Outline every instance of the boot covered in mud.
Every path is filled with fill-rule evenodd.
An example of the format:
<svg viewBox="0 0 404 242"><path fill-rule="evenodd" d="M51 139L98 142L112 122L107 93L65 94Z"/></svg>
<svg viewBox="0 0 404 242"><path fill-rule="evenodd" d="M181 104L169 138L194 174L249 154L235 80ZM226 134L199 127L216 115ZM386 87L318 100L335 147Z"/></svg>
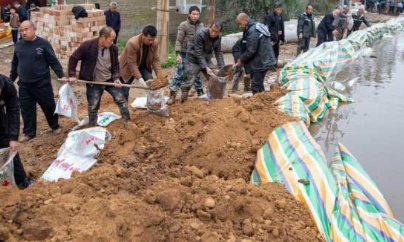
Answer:
<svg viewBox="0 0 404 242"><path fill-rule="evenodd" d="M168 101L167 102L168 106L169 105L175 104L176 100L176 98L177 92L172 90L170 90L170 97Z"/></svg>
<svg viewBox="0 0 404 242"><path fill-rule="evenodd" d="M186 87L182 88L181 89L181 103L184 103L187 99L189 94L190 88Z"/></svg>
<svg viewBox="0 0 404 242"><path fill-rule="evenodd" d="M92 127L96 127L98 125L97 120L98 122L98 117L97 113L93 114L89 114L89 126Z"/></svg>
<svg viewBox="0 0 404 242"><path fill-rule="evenodd" d="M251 91L251 78L247 77L245 77L244 80L244 91Z"/></svg>
<svg viewBox="0 0 404 242"><path fill-rule="evenodd" d="M131 118L130 119L130 114L128 108L122 107L124 108L120 108L120 112L122 117L123 117L126 122L129 122Z"/></svg>

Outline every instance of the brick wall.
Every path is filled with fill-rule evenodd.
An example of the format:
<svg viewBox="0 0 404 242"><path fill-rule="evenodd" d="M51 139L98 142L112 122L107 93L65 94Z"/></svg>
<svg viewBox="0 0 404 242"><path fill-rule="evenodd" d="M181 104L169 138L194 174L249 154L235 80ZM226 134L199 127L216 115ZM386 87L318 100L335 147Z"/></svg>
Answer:
<svg viewBox="0 0 404 242"><path fill-rule="evenodd" d="M157 0L115 0L118 4L118 10L121 14L122 22L122 27L119 39L127 39L136 34L140 33L144 26L148 25L152 25L156 26L156 18L157 14L156 10L152 10L152 7L156 7ZM177 14L174 9L170 11L170 15L169 32L171 40L175 40L177 29L178 24L185 20L187 15ZM100 3L102 9L108 9L109 3L112 1L108 0L88 0L89 3ZM67 3L84 3L87 1L79 0L67 0ZM175 0L170 0L170 6L175 6ZM202 18L204 21L204 15L202 14Z"/></svg>

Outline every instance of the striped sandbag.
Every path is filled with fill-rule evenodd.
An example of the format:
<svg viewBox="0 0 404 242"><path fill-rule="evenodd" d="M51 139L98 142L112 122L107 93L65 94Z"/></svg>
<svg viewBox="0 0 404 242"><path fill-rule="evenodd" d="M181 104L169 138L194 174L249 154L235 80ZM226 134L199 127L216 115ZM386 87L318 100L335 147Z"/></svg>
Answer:
<svg viewBox="0 0 404 242"><path fill-rule="evenodd" d="M334 206L337 190L333 176L327 167L326 160L322 151L309 132L305 124L301 122L292 122L277 128L271 133L263 146L257 153L257 157L254 170L252 174L252 182L256 184L270 182L278 182L284 184L287 190L306 206L309 209L313 219L319 229L328 241L331 241L330 232L330 223Z"/></svg>
<svg viewBox="0 0 404 242"><path fill-rule="evenodd" d="M283 98L278 102L284 104L280 106L280 110L294 117L297 117L307 123L307 116L310 116L310 122L319 122L324 116L328 109L336 109L341 102L346 103L350 103L354 101L335 90L327 84L331 82L330 78L344 67L348 63L353 61L359 57L364 49L385 36L390 35L399 30L403 30L404 18L391 19L388 23L377 24L364 30L354 32L349 38L339 41L327 42L315 48L310 49L309 51L299 56L290 63L285 66L280 73L278 83L286 89L290 91L287 96ZM295 106L300 104L296 102L297 98L301 99L306 108ZM284 100L291 97L291 101ZM304 114L302 110L309 112Z"/></svg>
<svg viewBox="0 0 404 242"><path fill-rule="evenodd" d="M331 222L331 236L334 242L345 241L392 242L404 242L404 226L399 222L393 218L393 214L386 200L373 181L346 147L341 144L339 144L336 152L331 163L330 168L337 182L338 189L338 193L334 211Z"/></svg>

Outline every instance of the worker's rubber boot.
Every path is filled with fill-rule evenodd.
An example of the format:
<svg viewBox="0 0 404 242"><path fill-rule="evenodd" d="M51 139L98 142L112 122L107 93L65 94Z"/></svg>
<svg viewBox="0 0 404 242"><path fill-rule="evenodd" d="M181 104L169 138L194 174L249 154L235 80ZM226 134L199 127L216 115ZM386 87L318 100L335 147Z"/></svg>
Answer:
<svg viewBox="0 0 404 242"><path fill-rule="evenodd" d="M247 77L245 77L244 80L244 91L251 91L251 79Z"/></svg>
<svg viewBox="0 0 404 242"><path fill-rule="evenodd" d="M189 94L190 88L184 87L186 88L181 88L181 103L184 103L187 99Z"/></svg>
<svg viewBox="0 0 404 242"><path fill-rule="evenodd" d="M177 92L172 90L170 90L170 97L168 101L167 102L168 106L169 105L175 104L176 100L176 98Z"/></svg>
<svg viewBox="0 0 404 242"><path fill-rule="evenodd" d="M96 127L98 125L97 122L98 116L97 114L93 115L94 114L89 114L89 126L92 127Z"/></svg>
<svg viewBox="0 0 404 242"><path fill-rule="evenodd" d="M204 95L205 94L203 89L199 90L197 90L197 96L200 97Z"/></svg>

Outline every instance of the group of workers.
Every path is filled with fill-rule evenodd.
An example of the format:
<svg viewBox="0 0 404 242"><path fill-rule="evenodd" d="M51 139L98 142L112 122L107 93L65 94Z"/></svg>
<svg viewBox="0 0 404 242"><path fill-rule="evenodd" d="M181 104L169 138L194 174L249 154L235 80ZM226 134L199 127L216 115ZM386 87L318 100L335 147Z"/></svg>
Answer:
<svg viewBox="0 0 404 242"><path fill-rule="evenodd" d="M0 74L0 103L1 109L0 148L9 147L14 152L18 152L20 110L24 125L22 142L28 142L37 136L37 121L36 108L37 104L41 107L50 128L56 136L63 131L59 125L58 115L54 113L56 106L51 80L50 67L59 78L73 84L80 80L114 83L114 86L87 84L86 95L88 104L89 126L96 126L102 96L105 90L111 95L117 105L124 120L128 122L131 118L128 106L130 88L122 87L122 83L129 84L135 83L148 88L148 80L153 79L153 70L157 76L162 70L159 54L159 44L156 27L150 25L145 27L141 33L129 39L120 55L115 44L120 30L120 14L116 11L117 5L114 1L106 13L108 26L99 30L99 37L82 43L69 59L67 76L64 75L62 67L50 43L42 37L37 36L35 23L29 20L21 21L19 28L21 39L16 41L14 53L9 77ZM186 20L179 25L175 46L177 65L176 73L170 84L170 95L169 104L175 103L177 91L181 90L181 102L185 102L189 95L190 89L194 87L198 95L203 95L204 91L200 76L203 74L207 80L214 75L215 64L211 61L214 53L218 69L226 66L221 48L223 25L217 21L206 27L200 20L200 9L196 6L191 6ZM264 91L264 79L268 71L276 67L279 54L280 45L285 42L285 28L282 13L282 4L277 3L273 12L266 17L264 24L257 22L245 13L240 13L235 20L237 24L243 31L242 39L233 47L234 68L240 70L251 76L250 88L254 94ZM315 26L313 14L313 6L308 4L304 13L300 15L297 28L298 42L298 54L309 49L311 38L315 36ZM334 22L341 14L338 8L326 15L317 29L318 44L332 40L338 26ZM22 189L33 182L25 173L18 153L14 160L16 184ZM360 10L354 18L367 24ZM18 77L18 95L14 84ZM360 24L356 23L352 31L358 29ZM76 74L78 63L81 70Z"/></svg>

